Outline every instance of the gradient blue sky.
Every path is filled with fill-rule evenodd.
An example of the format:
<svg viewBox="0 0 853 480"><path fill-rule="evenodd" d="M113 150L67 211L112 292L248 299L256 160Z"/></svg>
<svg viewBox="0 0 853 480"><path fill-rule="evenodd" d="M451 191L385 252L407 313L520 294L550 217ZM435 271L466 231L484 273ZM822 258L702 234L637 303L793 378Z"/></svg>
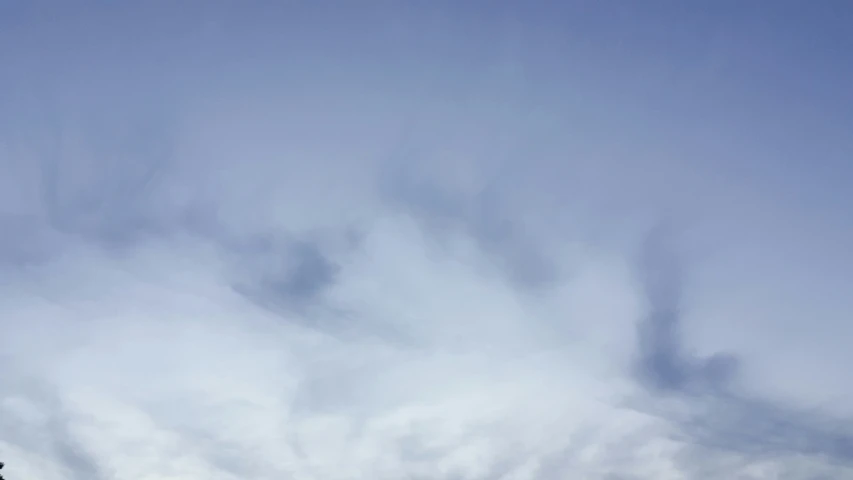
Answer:
<svg viewBox="0 0 853 480"><path fill-rule="evenodd" d="M0 453L11 479L503 479L853 479L853 388L850 381L853 298L853 4L845 1L285 2L36 2L0 0L0 415Z"/></svg>

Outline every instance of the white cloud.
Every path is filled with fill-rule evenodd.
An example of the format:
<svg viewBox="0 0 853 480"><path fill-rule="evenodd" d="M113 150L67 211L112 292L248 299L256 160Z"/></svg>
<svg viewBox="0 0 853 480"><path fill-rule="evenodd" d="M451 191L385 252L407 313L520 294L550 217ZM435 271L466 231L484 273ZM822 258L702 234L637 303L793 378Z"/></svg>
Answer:
<svg viewBox="0 0 853 480"><path fill-rule="evenodd" d="M37 270L29 286L18 291L14 305L4 304L4 316L22 320L3 340L15 368L33 367L32 380L50 385L62 402L70 434L101 469L119 478L168 478L172 475L214 476L246 467L259 476L290 473L303 478L346 478L357 475L397 478L402 475L482 477L505 461L513 469L566 447L583 429L601 429L593 419L636 415L612 410L613 389L596 374L605 359L590 353L572 353L569 340L554 342L540 309L518 294L471 248L449 257L436 248L405 218L391 216L378 222L329 295L329 303L347 312L342 319L362 327L358 330L336 325L326 329L310 329L259 308L228 288L221 259L196 242L156 241L123 258L82 250ZM38 429L39 419L23 417L24 399L7 404L6 414L19 419L24 429ZM606 462L607 453L588 451L586 463Z"/></svg>
<svg viewBox="0 0 853 480"><path fill-rule="evenodd" d="M531 296L518 291L465 237L439 247L408 218L390 214L375 221L358 251L342 264L342 273L326 298L329 308L309 313L270 313L229 288L225 259L203 239L155 240L121 256L83 248L34 270L28 284L19 284L13 301L3 303L3 317L19 319L2 339L9 369L28 372L27 380L54 392L54 402L12 388L3 404L3 415L19 434L42 436L41 448L13 436L4 440L2 450L14 456L16 472L44 478L66 478L62 468L75 468L48 446L65 442L107 478L277 478L283 475L298 478L561 478L567 474L602 479L624 474L645 478L685 478L677 459L689 445L669 436L677 432L664 420L626 407L623 403L633 389L624 363L630 360L633 319L641 312L626 270L609 257L587 253L575 262L577 274L563 286ZM751 462L719 473L721 479L733 472L780 468ZM49 425L59 420L65 433L59 439ZM315 315L310 321L291 321L288 315ZM325 315L338 322L323 324Z"/></svg>

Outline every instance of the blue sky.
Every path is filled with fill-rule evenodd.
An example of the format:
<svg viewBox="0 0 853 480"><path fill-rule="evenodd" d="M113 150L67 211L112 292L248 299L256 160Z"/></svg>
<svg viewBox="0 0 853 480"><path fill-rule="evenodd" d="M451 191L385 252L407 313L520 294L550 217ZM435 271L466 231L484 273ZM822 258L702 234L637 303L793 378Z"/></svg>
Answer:
<svg viewBox="0 0 853 480"><path fill-rule="evenodd" d="M847 2L180 2L0 2L0 453L12 479L268 478L331 479L853 479L853 389L848 385L853 302L853 198L853 89L853 10Z"/></svg>

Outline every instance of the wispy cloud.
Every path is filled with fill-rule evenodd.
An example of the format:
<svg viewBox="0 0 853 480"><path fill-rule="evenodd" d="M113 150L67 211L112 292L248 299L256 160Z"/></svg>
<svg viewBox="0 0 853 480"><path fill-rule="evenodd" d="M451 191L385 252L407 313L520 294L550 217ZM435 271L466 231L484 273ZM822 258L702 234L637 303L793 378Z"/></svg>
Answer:
<svg viewBox="0 0 853 480"><path fill-rule="evenodd" d="M753 461L785 461L795 458L811 457L824 462L849 468L853 459L853 423L850 419L813 409L797 408L784 402L745 391L733 383L741 361L735 354L719 353L704 357L691 353L683 337L684 285L684 267L672 245L672 235L657 229L650 237L644 249L639 269L649 306L648 312L638 325L638 355L635 365L636 377L654 395L662 397L661 406L673 398L684 403L686 408L669 412L665 407L657 413L674 422L690 444L742 454Z"/></svg>

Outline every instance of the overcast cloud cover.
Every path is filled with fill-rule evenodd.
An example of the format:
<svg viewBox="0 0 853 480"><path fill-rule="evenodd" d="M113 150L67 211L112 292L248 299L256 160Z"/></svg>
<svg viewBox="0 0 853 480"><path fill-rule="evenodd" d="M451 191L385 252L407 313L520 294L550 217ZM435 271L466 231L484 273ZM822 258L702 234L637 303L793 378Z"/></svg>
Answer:
<svg viewBox="0 0 853 480"><path fill-rule="evenodd" d="M8 480L299 479L445 480L853 479L853 248L853 89L853 8L846 1L284 2L39 2L0 0L0 453Z"/></svg>

